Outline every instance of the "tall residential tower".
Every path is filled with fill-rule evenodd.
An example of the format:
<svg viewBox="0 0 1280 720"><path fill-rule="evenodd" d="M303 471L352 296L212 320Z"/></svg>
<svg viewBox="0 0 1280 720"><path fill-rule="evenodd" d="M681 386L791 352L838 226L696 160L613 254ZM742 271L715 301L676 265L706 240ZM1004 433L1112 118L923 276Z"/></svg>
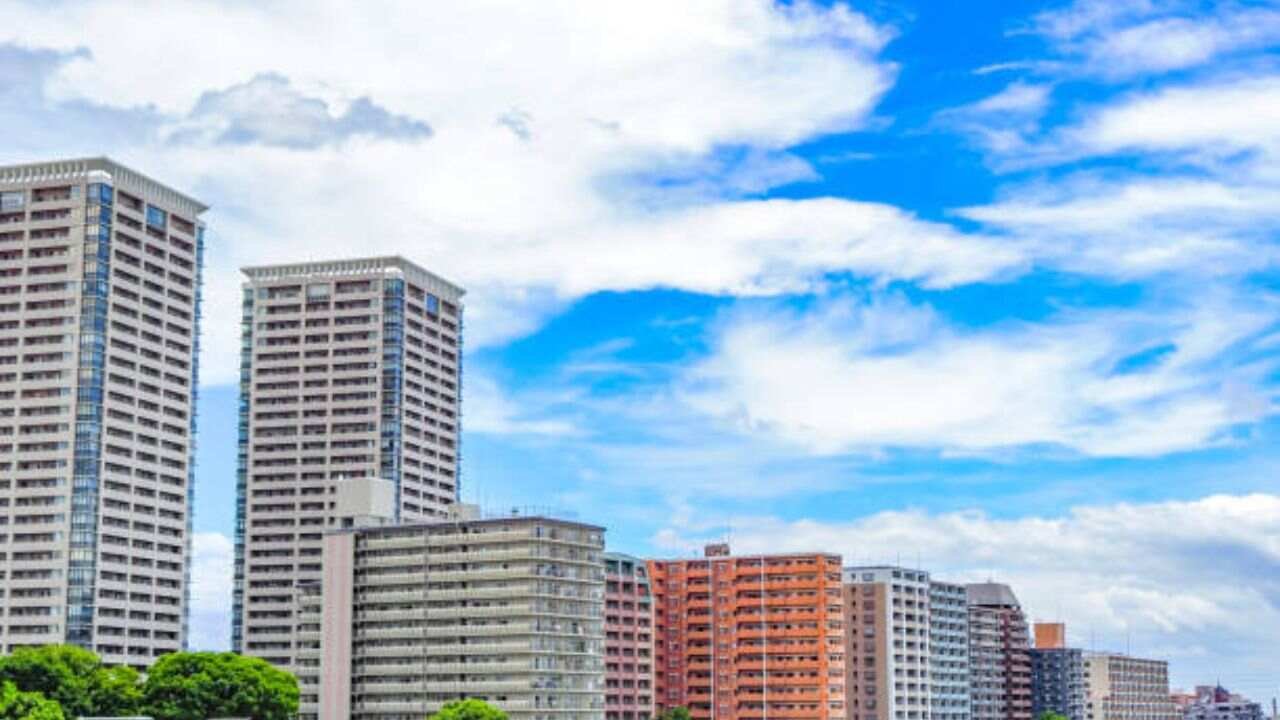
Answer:
<svg viewBox="0 0 1280 720"><path fill-rule="evenodd" d="M103 157L0 167L0 587L0 628L6 653L19 646L66 642L97 651L107 663L147 667L156 656L184 649L186 633L203 234L202 203Z"/></svg>
<svg viewBox="0 0 1280 720"><path fill-rule="evenodd" d="M378 258L246 268L243 290L237 528L232 649L293 670L296 660L296 601L300 587L320 580L324 532L337 528L342 515L334 509L342 482L375 478L390 482L393 495L393 522L414 522L443 517L458 497L458 467L462 289L400 257Z"/></svg>

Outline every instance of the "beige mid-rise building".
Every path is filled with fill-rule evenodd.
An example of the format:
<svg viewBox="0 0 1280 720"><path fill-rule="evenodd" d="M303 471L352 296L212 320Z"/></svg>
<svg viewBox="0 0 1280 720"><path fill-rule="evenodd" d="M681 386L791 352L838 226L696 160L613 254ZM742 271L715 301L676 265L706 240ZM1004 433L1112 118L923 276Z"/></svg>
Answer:
<svg viewBox="0 0 1280 720"><path fill-rule="evenodd" d="M1084 656L1084 670L1086 690L1086 714L1089 720L1176 720L1181 717L1181 712L1171 697L1168 679L1168 665L1166 661L1138 658L1125 655L1105 653L1089 653Z"/></svg>
<svg viewBox="0 0 1280 720"><path fill-rule="evenodd" d="M157 656L185 648L203 239L202 203L105 158L94 158L0 167L0 642L5 653L21 646L66 642L95 650L109 663L146 667Z"/></svg>
<svg viewBox="0 0 1280 720"><path fill-rule="evenodd" d="M850 643L850 659L846 666L851 709L849 717L855 720L929 720L931 703L930 595L931 583L928 573L900 567L846 567L843 572L844 592Z"/></svg>
<svg viewBox="0 0 1280 720"><path fill-rule="evenodd" d="M535 515L482 519L473 506L457 505L451 518L423 523L375 526L330 532L324 539L323 580L305 586L299 598L299 674L302 720L420 720L453 699L480 698L504 710L512 720L605 720L603 528Z"/></svg>
<svg viewBox="0 0 1280 720"><path fill-rule="evenodd" d="M240 439L232 649L295 670L298 589L321 578L324 533L352 520L336 507L345 482L374 478L389 482L393 499L391 521L411 523L444 516L458 497L459 408L462 307L463 289L400 257L364 259L244 268L242 315Z"/></svg>

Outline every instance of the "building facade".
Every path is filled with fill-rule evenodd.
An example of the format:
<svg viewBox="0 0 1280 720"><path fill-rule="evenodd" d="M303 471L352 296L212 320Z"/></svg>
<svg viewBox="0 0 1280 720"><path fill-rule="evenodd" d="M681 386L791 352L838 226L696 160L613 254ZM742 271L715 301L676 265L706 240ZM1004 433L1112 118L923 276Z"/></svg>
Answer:
<svg viewBox="0 0 1280 720"><path fill-rule="evenodd" d="M926 572L898 567L845 567L843 574L850 658L846 665L846 687L849 693L850 717L859 720L928 720L931 706L930 579Z"/></svg>
<svg viewBox="0 0 1280 720"><path fill-rule="evenodd" d="M544 517L480 518L473 507L459 505L450 519L340 530L325 534L322 580L303 586L299 601L301 720L420 720L454 699L478 698L498 706L513 720L604 720L603 528Z"/></svg>
<svg viewBox="0 0 1280 720"><path fill-rule="evenodd" d="M1034 718L1047 711L1063 715L1072 720L1088 720L1084 654L1080 649L1063 647L1041 648L1031 649L1032 685L1032 712Z"/></svg>
<svg viewBox="0 0 1280 720"><path fill-rule="evenodd" d="M1031 720L1032 714L1030 647L1030 637L1026 619L1015 595L1007 585L996 583L981 583L967 585L969 617L969 639L970 709L972 720Z"/></svg>
<svg viewBox="0 0 1280 720"><path fill-rule="evenodd" d="M705 720L787 719L822 720L846 717L845 676L846 639L843 628L840 556L823 553L733 557L726 545L712 545L704 558L648 561L654 600L656 710L685 706L694 718Z"/></svg>
<svg viewBox="0 0 1280 720"><path fill-rule="evenodd" d="M931 694L930 703L932 720L970 720L969 634L967 590L964 585L933 580L930 585L930 676Z"/></svg>
<svg viewBox="0 0 1280 720"><path fill-rule="evenodd" d="M1087 715L1092 720L1174 720L1182 716L1171 697L1168 679L1168 664L1164 661L1138 658L1118 654L1094 653L1085 655L1085 673L1087 689Z"/></svg>
<svg viewBox="0 0 1280 720"><path fill-rule="evenodd" d="M186 640L204 228L202 203L103 157L0 167L0 544L0 635L6 652L22 646L66 642L94 650L108 663L147 667L156 656L183 649Z"/></svg>
<svg viewBox="0 0 1280 720"><path fill-rule="evenodd" d="M646 564L643 560L619 553L605 553L605 665L606 693L605 698L606 720L651 720L654 714L653 692L653 616L652 593Z"/></svg>
<svg viewBox="0 0 1280 720"><path fill-rule="evenodd" d="M232 649L296 670L295 609L300 587L320 580L324 532L338 527L334 498L343 482L359 478L381 478L393 484L395 521L414 522L443 516L458 497L458 470L462 289L400 257L246 268L243 288L237 526Z"/></svg>
<svg viewBox="0 0 1280 720"><path fill-rule="evenodd" d="M1263 720L1264 716L1261 704L1249 700L1239 695L1231 693L1221 685L1215 686L1197 686L1193 697L1181 708L1184 720Z"/></svg>

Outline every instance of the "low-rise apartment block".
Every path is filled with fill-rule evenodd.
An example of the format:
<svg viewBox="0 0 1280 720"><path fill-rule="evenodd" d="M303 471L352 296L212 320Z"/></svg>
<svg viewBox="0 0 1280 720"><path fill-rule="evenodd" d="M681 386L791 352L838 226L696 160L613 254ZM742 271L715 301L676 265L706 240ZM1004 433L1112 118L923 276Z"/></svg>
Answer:
<svg viewBox="0 0 1280 720"><path fill-rule="evenodd" d="M1103 653L1093 653L1085 655L1085 670L1087 690L1087 713L1090 720L1177 720L1182 715L1171 697L1168 679L1168 665L1166 661L1137 658L1119 654Z"/></svg>
<svg viewBox="0 0 1280 720"><path fill-rule="evenodd" d="M514 720L605 720L603 528L536 515L483 519L472 506L459 506L450 519L334 531L325 536L322 579L303 586L296 640L300 655L301 718L305 720L420 720L453 699L480 698L504 710Z"/></svg>

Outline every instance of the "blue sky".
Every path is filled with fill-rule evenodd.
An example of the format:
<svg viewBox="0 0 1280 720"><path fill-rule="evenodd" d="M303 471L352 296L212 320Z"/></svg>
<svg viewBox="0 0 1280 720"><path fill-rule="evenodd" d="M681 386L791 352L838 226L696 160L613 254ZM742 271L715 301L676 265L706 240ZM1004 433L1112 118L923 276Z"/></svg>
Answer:
<svg viewBox="0 0 1280 720"><path fill-rule="evenodd" d="M1217 680L1260 698L1274 692L1280 635L1280 419L1280 242L1280 6L1273 2L807 2L477 3L447 10L414 3L168 1L140 12L122 0L57 3L0 1L0 161L107 153L211 203L196 522L195 644L225 646L234 483L238 266L397 252L467 286L463 496L491 506L538 505L606 524L615 550L677 556L727 536L740 551L806 548L842 552L847 561L919 563L942 578L1010 581L1034 618L1065 620L1075 643L1169 657L1176 685Z"/></svg>

